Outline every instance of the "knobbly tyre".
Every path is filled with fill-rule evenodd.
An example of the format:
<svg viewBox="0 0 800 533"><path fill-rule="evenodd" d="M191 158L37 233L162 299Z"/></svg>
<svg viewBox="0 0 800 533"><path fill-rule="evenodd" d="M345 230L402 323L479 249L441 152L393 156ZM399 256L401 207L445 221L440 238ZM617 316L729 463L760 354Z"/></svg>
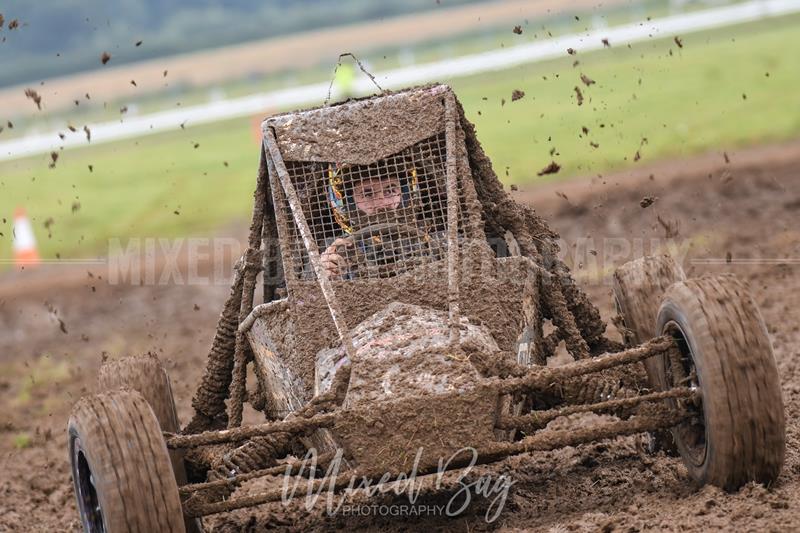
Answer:
<svg viewBox="0 0 800 533"><path fill-rule="evenodd" d="M154 356L109 361L100 369L99 393L79 400L69 421L69 453L81 520L86 531L199 531L200 517L281 501L281 489L239 495L236 490L244 481L294 475L297 458L315 449L322 470L340 453L347 473L373 479L416 472L421 475L436 472L439 462L466 446L477 450L479 463L631 434L646 434L653 446L680 454L693 481L734 490L751 480L770 485L778 476L784 459L785 427L778 373L764 322L746 287L731 275L689 279L670 257L644 257L616 270L613 291L624 345L605 338L606 325L557 256L556 235L531 208L516 204L504 191L450 87L433 85L268 118L263 124L263 141L248 248L237 264L230 293L220 317L204 375L193 399L194 417L181 429L166 372ZM547 427L555 418L590 412L610 415L595 424L565 431ZM242 425L244 403L265 415L265 423ZM573 360L558 367L546 365L562 344ZM469 459L456 457L447 468L463 468ZM325 486L335 492L345 488L346 480ZM255 376L248 391L248 365Z"/></svg>

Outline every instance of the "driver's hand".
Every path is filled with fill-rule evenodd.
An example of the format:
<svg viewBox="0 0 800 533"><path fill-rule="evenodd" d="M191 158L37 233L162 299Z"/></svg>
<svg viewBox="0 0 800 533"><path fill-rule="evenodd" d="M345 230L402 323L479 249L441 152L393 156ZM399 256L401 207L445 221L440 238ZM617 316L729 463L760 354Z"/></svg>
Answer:
<svg viewBox="0 0 800 533"><path fill-rule="evenodd" d="M345 246L353 246L353 241L351 237L343 237L335 240L321 255L321 264L323 268L328 274L331 279L340 279L347 266L347 261L339 252L339 248Z"/></svg>

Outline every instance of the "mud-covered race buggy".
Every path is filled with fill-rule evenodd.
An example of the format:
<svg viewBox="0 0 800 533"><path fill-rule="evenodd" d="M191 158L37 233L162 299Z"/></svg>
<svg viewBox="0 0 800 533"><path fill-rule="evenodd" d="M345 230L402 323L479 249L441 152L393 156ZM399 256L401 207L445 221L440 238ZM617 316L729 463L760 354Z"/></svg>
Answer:
<svg viewBox="0 0 800 533"><path fill-rule="evenodd" d="M270 118L263 123L263 145L248 249L236 266L232 289L219 321L203 378L193 399L194 419L180 429L167 374L154 357L109 361L100 370L100 394L80 399L69 421L69 453L81 520L87 531L181 531L201 527L196 518L281 500L281 489L240 495L234 489L249 479L296 475L297 458L315 449L321 470L336 457L344 462L343 482L325 485L325 490L341 491L351 474L373 479L437 472L444 457L447 469L463 468L473 457L456 453L464 447L475 449L480 463L623 435L646 434L659 446L677 449L692 479L733 490L750 481L772 484L782 467L785 444L784 414L779 379L767 331L755 303L742 283L727 275L687 280L680 266L668 257L646 257L624 265L614 273L614 294L624 345L608 339L599 313L573 281L569 270L557 257L556 236L531 208L518 205L505 193L450 87L433 85ZM547 425L556 418L588 412L612 415L564 430ZM242 425L244 403L267 416L265 423ZM573 360L560 366L547 363L563 347Z"/></svg>

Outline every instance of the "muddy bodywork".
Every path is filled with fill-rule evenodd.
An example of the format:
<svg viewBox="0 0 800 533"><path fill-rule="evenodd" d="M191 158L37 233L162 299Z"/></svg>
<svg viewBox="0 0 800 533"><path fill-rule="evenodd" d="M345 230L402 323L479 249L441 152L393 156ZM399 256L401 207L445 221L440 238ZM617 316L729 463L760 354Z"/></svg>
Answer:
<svg viewBox="0 0 800 533"><path fill-rule="evenodd" d="M477 323L489 323L500 349L514 353L523 344L519 362L544 362L549 347L542 345L541 323L553 313L541 305L536 269L545 270L564 291L565 302L590 351L602 351L609 344L601 337L605 328L596 309L573 283L566 268L556 257L556 236L531 208L514 203L502 188L457 101L453 157L459 182L460 202L459 232L470 245L462 247L460 305L466 317ZM445 86L431 86L382 97L274 117L264 122L265 133L273 133L286 165L316 163L321 173L328 163L370 164L400 152L416 144L445 133L444 97L452 94ZM301 254L291 253L303 243L287 210L285 194L275 174L269 172L268 155L264 153L260 174L266 185L265 211L278 216L264 216L264 233L281 241L280 253L266 258L265 272L285 272L273 285L285 285L288 293L285 312L291 318L279 320L271 339L255 344L270 344L274 353L279 353L302 386L304 400L314 391L314 361L319 351L328 347L337 335L318 283L292 275L309 269L296 263L308 260ZM370 279L338 284L333 288L348 324L354 326L392 301L422 304L441 310L448 306L447 266L445 260L388 281ZM252 335L267 335L265 325L255 325ZM274 297L265 283L267 301ZM497 259L516 254L518 259Z"/></svg>
<svg viewBox="0 0 800 533"><path fill-rule="evenodd" d="M503 189L452 91L447 86L434 85L302 112L279 115L263 122L264 142L251 235L252 250L244 258L221 322L205 376L193 403L197 412L186 433L238 425L241 410L235 406L251 396L270 419L282 420L325 391L343 364L353 365L352 376L365 372L381 376L381 358L369 360L369 370L360 369L356 332L372 331L377 318L394 304L419 305L422 313L447 314L448 339L432 346L424 335L402 340L404 354L445 352L468 361L475 351L481 355L467 364L476 377L488 378L500 368L544 365L562 339L576 360L621 347L602 337L605 327L596 310L572 280L566 267L556 258L556 236L531 208L517 205ZM319 274L313 259L331 239L332 215L321 206L326 194L326 176L333 176L333 168L381 169L382 161L392 165L398 156L415 168L414 178L423 182L421 199L436 208L422 208L417 216L447 238L447 257L435 257L409 271L399 271L390 276L335 281ZM242 370L250 358L255 361L259 390L245 396ZM251 292L256 285L252 270L264 270L264 304L253 309ZM485 343L459 342L464 330L477 326L485 333ZM524 400L507 397L493 400L508 412ZM546 336L542 327L548 319L555 327ZM409 398L422 391L411 389Z"/></svg>
<svg viewBox="0 0 800 533"><path fill-rule="evenodd" d="M719 412L725 413L726 383L702 394L693 357L672 328L624 346L604 338L605 324L557 256L556 236L531 208L518 205L505 193L451 89L433 85L312 110L285 114L266 120L248 249L235 269L235 279L220 320L203 379L193 401L195 416L182 432L167 439L168 448L189 448L186 459L191 484L181 488L187 517L214 514L281 499L276 491L227 500L236 485L254 477L292 474L292 457L315 451L323 464L339 456L352 474L373 479L409 472L432 473L463 447L474 449L479 462L496 461L515 454L554 449L605 438L702 423L704 394L714 393ZM377 180L397 190L393 209L372 213L357 202L357 188ZM613 415L613 421L575 432L545 429L556 418L587 412ZM782 426L769 429L774 446L759 459L757 479L774 479L782 462ZM691 288L686 288L672 310L688 309L698 320L723 323L739 312L731 308L705 318ZM726 464L715 471L698 469L695 478L724 486L755 477ZM344 255L349 269L332 274L320 257L332 251ZM261 425L242 426L243 404L248 403L269 420ZM770 391L776 379L769 349L759 354ZM561 345L574 361L554 368L546 365ZM649 384L640 363L650 360L661 376ZM256 386L247 391L247 368L253 362ZM740 411L758 418L759 410L743 402ZM254 305L260 273L264 304ZM351 240L351 250L336 247L343 234ZM467 465L459 459L447 464L450 469ZM715 288L720 294L729 288L727 280Z"/></svg>

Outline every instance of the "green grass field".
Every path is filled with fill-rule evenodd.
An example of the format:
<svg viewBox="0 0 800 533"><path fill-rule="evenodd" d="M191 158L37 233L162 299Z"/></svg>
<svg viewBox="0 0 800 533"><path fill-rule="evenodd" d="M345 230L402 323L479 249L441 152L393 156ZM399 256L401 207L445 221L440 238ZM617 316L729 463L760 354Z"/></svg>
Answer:
<svg viewBox="0 0 800 533"><path fill-rule="evenodd" d="M549 161L552 147L561 155L553 158L563 166L560 176L599 173L633 164L637 149L643 161L683 156L712 148L722 149L790 137L800 133L800 114L793 111L800 105L800 93L795 89L800 81L800 67L786 52L800 44L800 16L681 37L683 49L670 40L617 48L575 57L581 63L572 69L572 58L515 69L496 76L459 80L453 83L498 170L510 166L509 182L528 183L536 180L535 173ZM526 98L513 103L507 102L514 87L526 91ZM586 100L578 107L573 87L579 86ZM588 87L579 80L580 72L598 82ZM506 97L506 106L500 106L499 97ZM589 135L582 135L582 126L589 128ZM588 142L600 144L594 149Z"/></svg>
<svg viewBox="0 0 800 533"><path fill-rule="evenodd" d="M437 36L421 41L375 48L357 52L358 57L374 72L382 72L405 66L411 58L416 63L432 62L507 46L539 41L547 38L584 31L597 19L608 25L628 24L649 17L660 17L668 14L668 0L641 0L634 6L623 3L604 8L601 15L594 10L570 10L567 5L564 10L529 20L523 19L524 32L520 35L513 34L508 23L487 26L483 24L464 34ZM237 79L229 79L211 88L204 85L193 85L180 81L164 80L168 87L153 91L142 88L143 92L135 98L126 95L100 102L99 98L89 101L82 101L80 106L51 110L46 107L42 110L20 109L18 115L11 117L17 127L3 131L3 139L23 136L32 127L47 125L46 129L64 128L66 123L83 124L119 120L119 110L124 106L135 107L139 114L150 113L173 107L178 101L184 106L203 104L219 97L235 98L256 93L290 88L294 86L329 81L335 66L328 60L312 67L300 69L286 69L267 76L247 76ZM683 8L687 11L703 7L690 3Z"/></svg>
<svg viewBox="0 0 800 533"><path fill-rule="evenodd" d="M683 36L683 49L668 39L612 48L578 55L491 74L451 81L499 174L508 183L527 184L577 175L591 175L659 159L680 157L710 149L727 149L800 135L800 67L790 51L800 49L800 17L796 16ZM205 235L233 220L247 218L259 155L250 120L242 119L159 134L130 141L64 151L53 169L48 168L49 155L0 164L0 260L11 257L12 214L16 205L24 205L32 217L43 256L71 258L104 255L109 237ZM563 167L557 175L540 178L535 174L553 159ZM579 86L586 100L578 107L573 87ZM513 89L525 90L525 98L511 103ZM587 88L580 80L581 72L597 82ZM638 149L642 161L633 161ZM43 226L52 217L49 232Z"/></svg>

